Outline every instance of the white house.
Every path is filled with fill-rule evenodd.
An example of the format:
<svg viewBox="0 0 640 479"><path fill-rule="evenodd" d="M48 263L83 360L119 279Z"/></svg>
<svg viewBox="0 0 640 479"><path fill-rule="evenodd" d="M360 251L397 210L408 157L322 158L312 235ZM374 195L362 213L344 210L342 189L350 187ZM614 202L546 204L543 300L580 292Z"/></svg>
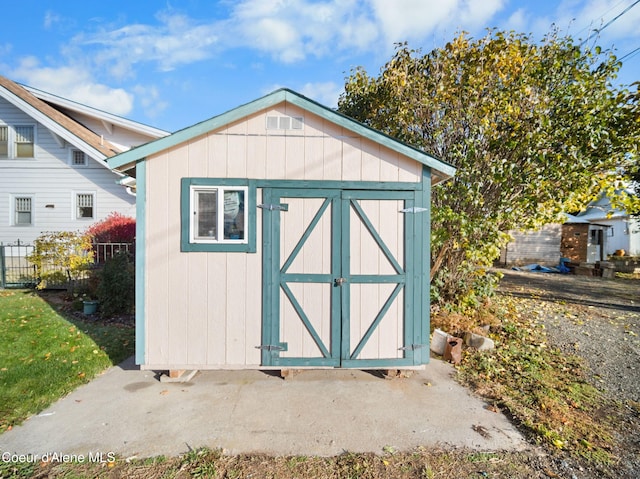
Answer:
<svg viewBox="0 0 640 479"><path fill-rule="evenodd" d="M130 216L135 216L135 195L120 183L124 176L111 170L104 160L133 147L166 136L168 132L116 116L51 94L18 84L0 75L0 243L11 244L16 242L31 243L44 231L80 231L114 211Z"/></svg>
<svg viewBox="0 0 640 479"><path fill-rule="evenodd" d="M585 210L576 216L579 220L587 221L592 224L598 224L606 227L606 238L604 242L605 256L614 254L618 250L624 250L626 255L633 256L640 256L640 219L632 217L625 211L612 207L610 198L605 195L601 195L601 197L589 204Z"/></svg>

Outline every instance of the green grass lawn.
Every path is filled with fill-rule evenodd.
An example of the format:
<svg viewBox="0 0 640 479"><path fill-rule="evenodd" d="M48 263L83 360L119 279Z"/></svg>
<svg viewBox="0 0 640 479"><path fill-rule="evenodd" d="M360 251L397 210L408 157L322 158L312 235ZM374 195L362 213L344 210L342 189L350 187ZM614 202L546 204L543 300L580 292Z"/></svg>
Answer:
<svg viewBox="0 0 640 479"><path fill-rule="evenodd" d="M81 320L62 316L33 291L19 290L0 290L0 433L42 410L80 385L87 382L110 366L118 363L134 353L134 331L132 327L106 324L96 320Z"/></svg>

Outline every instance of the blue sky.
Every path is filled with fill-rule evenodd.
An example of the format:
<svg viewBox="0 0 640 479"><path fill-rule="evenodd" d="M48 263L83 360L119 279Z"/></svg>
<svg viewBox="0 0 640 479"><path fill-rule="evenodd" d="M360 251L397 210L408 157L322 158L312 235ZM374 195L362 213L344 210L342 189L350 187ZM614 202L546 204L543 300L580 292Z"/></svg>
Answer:
<svg viewBox="0 0 640 479"><path fill-rule="evenodd" d="M19 82L159 128L174 131L219 114L282 87L291 88L333 108L350 71L359 65L375 76L393 54L395 42L407 41L412 48L421 48L425 53L448 42L462 29L479 38L490 27L533 34L536 40L549 31L552 23L575 38L587 38L593 29L602 29L598 45L615 48L618 57L625 57L619 80L623 85L639 81L640 77L640 3L635 0L549 0L527 1L501 0L183 0L148 1L24 0L3 3L3 26L0 30L0 74ZM613 19L634 3L638 3L617 19Z"/></svg>

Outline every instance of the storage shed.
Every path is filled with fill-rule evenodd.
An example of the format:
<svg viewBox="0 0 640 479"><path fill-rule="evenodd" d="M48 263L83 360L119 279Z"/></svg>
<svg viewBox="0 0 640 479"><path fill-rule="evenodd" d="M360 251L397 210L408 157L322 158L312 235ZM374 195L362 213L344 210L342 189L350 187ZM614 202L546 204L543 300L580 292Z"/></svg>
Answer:
<svg viewBox="0 0 640 479"><path fill-rule="evenodd" d="M137 178L136 362L146 369L270 369L320 367L365 368L416 368L429 361L430 187L454 175L454 167L293 92L283 88L250 103L109 159L110 166Z"/></svg>

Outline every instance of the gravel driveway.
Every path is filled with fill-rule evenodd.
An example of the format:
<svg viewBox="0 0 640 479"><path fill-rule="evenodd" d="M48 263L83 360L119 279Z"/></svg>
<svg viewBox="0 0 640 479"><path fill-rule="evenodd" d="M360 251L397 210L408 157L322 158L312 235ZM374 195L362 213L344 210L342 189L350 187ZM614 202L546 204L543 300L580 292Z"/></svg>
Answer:
<svg viewBox="0 0 640 479"><path fill-rule="evenodd" d="M505 276L500 284L500 293L513 296L536 299L535 305L542 311L550 343L566 353L580 356L588 363L591 382L620 406L615 411L610 411L610 419L618 421L620 437L623 448L619 453L622 467L630 472L628 477L640 477L640 280L624 279L607 279L568 275L501 270Z"/></svg>

